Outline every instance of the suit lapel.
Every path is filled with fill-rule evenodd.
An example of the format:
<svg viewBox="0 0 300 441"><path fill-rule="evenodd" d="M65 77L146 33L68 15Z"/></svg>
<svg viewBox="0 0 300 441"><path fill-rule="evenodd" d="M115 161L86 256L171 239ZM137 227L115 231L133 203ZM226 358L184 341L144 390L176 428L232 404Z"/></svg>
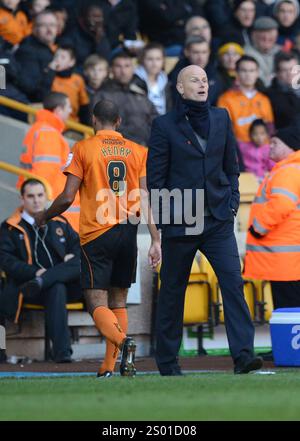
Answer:
<svg viewBox="0 0 300 441"><path fill-rule="evenodd" d="M213 109L211 107L209 110L209 117L210 121L209 134L208 138L206 151L208 151L211 147L212 142L215 138L218 131L218 121L217 117L214 113Z"/></svg>
<svg viewBox="0 0 300 441"><path fill-rule="evenodd" d="M197 150L203 154L203 151L201 146L198 141L190 124L186 118L187 117L183 117L179 122L178 125L179 128L193 145L193 146L197 148Z"/></svg>

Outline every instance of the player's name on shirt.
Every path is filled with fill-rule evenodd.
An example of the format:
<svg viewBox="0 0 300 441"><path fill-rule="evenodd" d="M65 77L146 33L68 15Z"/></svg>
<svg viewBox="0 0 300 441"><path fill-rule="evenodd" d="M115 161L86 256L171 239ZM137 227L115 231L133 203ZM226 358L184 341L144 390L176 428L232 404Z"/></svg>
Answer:
<svg viewBox="0 0 300 441"><path fill-rule="evenodd" d="M101 151L104 157L111 156L118 156L125 157L127 158L131 153L132 155L132 150L128 148L115 146L108 146L106 147L101 147Z"/></svg>

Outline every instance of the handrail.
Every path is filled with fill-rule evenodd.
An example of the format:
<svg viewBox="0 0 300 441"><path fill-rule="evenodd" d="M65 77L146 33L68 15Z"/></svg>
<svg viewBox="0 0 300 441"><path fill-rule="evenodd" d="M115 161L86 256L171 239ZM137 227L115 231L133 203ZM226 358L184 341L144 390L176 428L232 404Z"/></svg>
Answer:
<svg viewBox="0 0 300 441"><path fill-rule="evenodd" d="M25 170L19 167L15 166L11 164L0 161L0 170L3 170L9 173L11 173L20 176L20 175L26 178L31 179L36 179L40 181L44 184L46 190L47 196L49 200L52 200L52 190L51 186L48 181L44 178L36 175Z"/></svg>
<svg viewBox="0 0 300 441"><path fill-rule="evenodd" d="M36 113L40 110L31 106L3 96L0 96L0 104L6 107L28 114L32 115L36 115ZM94 131L92 127L78 123L75 122L71 120L66 121L66 128L74 130L85 135L89 135L92 136L94 135Z"/></svg>

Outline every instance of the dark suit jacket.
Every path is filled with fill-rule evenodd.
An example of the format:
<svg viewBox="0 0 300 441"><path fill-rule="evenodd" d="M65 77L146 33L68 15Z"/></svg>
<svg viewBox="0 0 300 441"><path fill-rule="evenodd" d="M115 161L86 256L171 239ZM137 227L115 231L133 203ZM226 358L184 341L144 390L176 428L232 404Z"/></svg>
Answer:
<svg viewBox="0 0 300 441"><path fill-rule="evenodd" d="M193 130L185 115L175 110L157 118L153 122L150 140L148 144L149 148L147 164L147 183L149 191L166 189L171 190L176 188L181 190L188 189L193 189L193 205L195 201L195 189L205 189L205 202L213 216L220 221L228 220L232 215L232 209L237 210L239 205L239 185L238 181L239 171L236 141L233 134L230 119L226 109L210 107L209 113L210 123L209 137L205 153L198 142ZM165 226L159 224L165 237L185 235L186 224ZM171 200L171 222L174 216L174 212Z"/></svg>

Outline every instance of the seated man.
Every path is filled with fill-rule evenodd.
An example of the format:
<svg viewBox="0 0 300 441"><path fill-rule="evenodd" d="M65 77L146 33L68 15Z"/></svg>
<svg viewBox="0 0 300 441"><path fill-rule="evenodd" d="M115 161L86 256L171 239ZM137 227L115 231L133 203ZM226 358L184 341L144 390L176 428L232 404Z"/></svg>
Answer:
<svg viewBox="0 0 300 441"><path fill-rule="evenodd" d="M18 210L0 226L0 267L6 272L7 282L3 290L0 294L0 314L9 319L18 319L20 306L23 300L28 303L39 304L45 306L45 317L47 329L52 345L52 357L55 362L71 362L71 344L67 321L66 301L77 301L81 296L79 277L80 269L80 251L78 235L63 217L57 217L49 222L45 228L38 228L35 224L33 216L38 212L45 209L47 202L45 187L39 180L29 179L22 184L21 191L22 208Z"/></svg>

